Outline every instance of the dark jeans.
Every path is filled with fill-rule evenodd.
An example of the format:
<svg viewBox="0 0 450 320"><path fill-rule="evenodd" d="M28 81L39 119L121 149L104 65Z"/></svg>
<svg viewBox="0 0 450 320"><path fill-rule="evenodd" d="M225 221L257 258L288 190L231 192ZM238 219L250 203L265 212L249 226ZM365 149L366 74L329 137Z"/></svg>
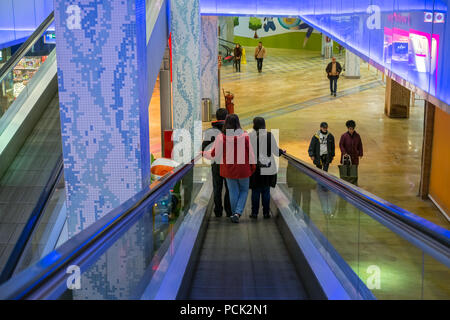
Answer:
<svg viewBox="0 0 450 320"><path fill-rule="evenodd" d="M265 59L261 58L257 58L256 61L257 59L257 67L259 72L261 72L263 67L263 60Z"/></svg>
<svg viewBox="0 0 450 320"><path fill-rule="evenodd" d="M234 61L235 67L237 72L241 72L241 59L237 59Z"/></svg>
<svg viewBox="0 0 450 320"><path fill-rule="evenodd" d="M230 202L229 193L225 178L220 176L220 165L214 164L210 167L212 167L213 186L214 200L215 206L214 211L216 216L222 216L223 209L222 202L222 193L224 183L225 185L225 194L224 203L225 211L227 216L231 216L232 214L231 206Z"/></svg>
<svg viewBox="0 0 450 320"><path fill-rule="evenodd" d="M329 164L327 157L329 156L325 155L322 155L320 158L320 164L315 166L317 166L317 168L322 169L327 172L328 172L329 165L330 163Z"/></svg>
<svg viewBox="0 0 450 320"><path fill-rule="evenodd" d="M330 79L330 89L331 93L334 93L334 95L337 91L337 82L338 78L335 76L331 76Z"/></svg>
<svg viewBox="0 0 450 320"><path fill-rule="evenodd" d="M270 209L270 188L268 185L267 187L263 187L253 188L252 191L252 215L257 215L259 211L260 199L262 199L263 213L264 216L269 215Z"/></svg>

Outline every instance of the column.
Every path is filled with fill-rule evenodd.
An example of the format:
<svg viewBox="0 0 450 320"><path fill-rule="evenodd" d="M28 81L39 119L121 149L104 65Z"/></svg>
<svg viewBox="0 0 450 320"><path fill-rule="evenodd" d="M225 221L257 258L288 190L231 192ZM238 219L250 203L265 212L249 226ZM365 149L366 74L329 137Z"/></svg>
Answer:
<svg viewBox="0 0 450 320"><path fill-rule="evenodd" d="M55 2L56 51L58 62L58 81L67 201L67 208L69 236L73 236L133 196L150 183L150 167L148 107L150 101L148 83L145 0L61 0ZM151 257L151 251L147 247L152 242L151 210L119 239L114 244L89 270L82 275L81 289L72 291L74 299L124 299L132 297L130 291L146 270L147 262Z"/></svg>
<svg viewBox="0 0 450 320"><path fill-rule="evenodd" d="M429 102L425 100L425 108L424 123L423 136L422 155L421 176L419 192L419 196L423 199L428 199L430 184L430 180L432 159L434 127L435 111L435 106Z"/></svg>
<svg viewBox="0 0 450 320"><path fill-rule="evenodd" d="M179 142L184 141L188 147L183 147L183 150L191 149L190 154L182 154L184 161L188 158L192 159L194 147L194 122L199 121L201 126L201 62L202 58L201 53L201 24L199 4L199 0L171 0L171 23L172 45L172 65L173 77L172 86L173 108L173 125L174 129L184 129L190 134L189 141L183 139L179 140L174 133L174 140ZM176 148L175 144L174 153Z"/></svg>
<svg viewBox="0 0 450 320"><path fill-rule="evenodd" d="M164 131L172 129L172 107L171 105L172 101L170 64L170 53L167 47L161 66L160 75L160 107L161 129L161 149L163 155L164 149Z"/></svg>
<svg viewBox="0 0 450 320"><path fill-rule="evenodd" d="M330 37L329 39L325 34L322 34L322 55L327 59L331 59L333 55L333 41Z"/></svg>
<svg viewBox="0 0 450 320"><path fill-rule="evenodd" d="M145 57L145 16L145 9L137 6L144 6L143 1L137 0L130 1L112 0L95 1L85 0L63 0L55 2L55 23L57 43L56 49L58 64L58 82L66 185L69 236L73 236L140 191L144 185L148 185L150 180L150 165L148 115L148 97L140 94L140 86L146 86ZM144 26L144 32L138 32L139 23Z"/></svg>
<svg viewBox="0 0 450 320"><path fill-rule="evenodd" d="M218 25L217 27L218 18L211 16L201 16L202 28L202 39L201 54L202 58L201 73L201 86L202 84L201 98L207 98L211 99L212 110L210 111L214 114L217 109L219 104L218 71L218 38L217 33Z"/></svg>
<svg viewBox="0 0 450 320"><path fill-rule="evenodd" d="M230 42L234 42L234 28L235 30L234 21L234 17L226 17L227 29L227 36L226 40Z"/></svg>
<svg viewBox="0 0 450 320"><path fill-rule="evenodd" d="M393 118L409 118L410 100L411 91L406 88L391 78L387 78L386 84L385 107L385 113L388 117Z"/></svg>
<svg viewBox="0 0 450 320"><path fill-rule="evenodd" d="M360 77L360 58L349 50L345 50L345 78L354 79L359 79Z"/></svg>

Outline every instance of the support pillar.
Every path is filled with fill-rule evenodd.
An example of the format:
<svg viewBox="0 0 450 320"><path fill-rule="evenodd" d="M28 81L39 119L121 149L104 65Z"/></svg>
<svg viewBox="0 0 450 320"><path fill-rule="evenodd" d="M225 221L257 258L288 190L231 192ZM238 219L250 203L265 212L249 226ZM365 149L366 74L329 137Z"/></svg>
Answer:
<svg viewBox="0 0 450 320"><path fill-rule="evenodd" d="M164 147L165 143L164 138L164 131L172 129L172 101L170 64L170 53L168 48L166 48L160 71L160 107L161 129L161 150L164 151Z"/></svg>
<svg viewBox="0 0 450 320"><path fill-rule="evenodd" d="M358 79L361 77L360 74L360 58L349 50L345 50L345 78L354 79Z"/></svg>
<svg viewBox="0 0 450 320"><path fill-rule="evenodd" d="M201 98L207 98L211 99L212 108L211 112L215 113L219 105L218 74L218 39L217 35L218 23L218 18L211 16L201 16L202 28L202 43L201 52L202 60L201 73L202 91Z"/></svg>
<svg viewBox="0 0 450 320"><path fill-rule="evenodd" d="M388 117L393 118L409 118L410 106L410 97L411 91L395 81L391 78L387 78L386 84L385 105L385 113Z"/></svg>
<svg viewBox="0 0 450 320"><path fill-rule="evenodd" d="M200 123L200 140L201 138L201 63L202 58L201 51L201 20L200 15L199 0L171 0L172 54L173 85L172 89L173 105L173 124L174 130L185 129L190 136L190 142L182 140L187 143L183 146L183 150L187 150L189 143L191 151L190 155L182 153L183 159L193 158L195 148L194 133L194 125L196 121Z"/></svg>
<svg viewBox="0 0 450 320"><path fill-rule="evenodd" d="M333 56L333 41L330 37L329 39L325 34L322 34L322 56L327 59L331 59Z"/></svg>
<svg viewBox="0 0 450 320"><path fill-rule="evenodd" d="M150 183L150 165L148 109L150 98L147 63L146 14L146 2L142 0L60 0L54 2L59 95L64 162L64 173L67 198L67 221L69 237L72 237L135 195ZM72 292L74 299L133 299L133 286L143 275L151 258L152 229L151 210L114 243L115 244L81 275L81 288Z"/></svg>
<svg viewBox="0 0 450 320"><path fill-rule="evenodd" d="M428 199L430 183L431 167L432 161L433 139L434 131L435 107L436 106L425 100L425 110L423 136L422 155L421 176L419 192L419 196L423 199Z"/></svg>

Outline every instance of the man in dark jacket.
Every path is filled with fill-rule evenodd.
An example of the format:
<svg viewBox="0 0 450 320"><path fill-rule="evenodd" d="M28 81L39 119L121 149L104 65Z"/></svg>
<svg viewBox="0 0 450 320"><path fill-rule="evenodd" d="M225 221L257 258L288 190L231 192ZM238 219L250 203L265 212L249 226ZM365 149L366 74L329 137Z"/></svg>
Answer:
<svg viewBox="0 0 450 320"><path fill-rule="evenodd" d="M351 159L353 165L359 165L359 160L363 155L363 147L361 138L359 134L355 131L356 123L352 120L348 120L346 124L348 131L342 135L340 141L339 145L341 152L341 164L343 161L343 155L350 155Z"/></svg>
<svg viewBox="0 0 450 320"><path fill-rule="evenodd" d="M227 217L231 217L232 213L228 188L225 180L220 174L220 164L213 162L211 165L212 170L213 186L214 200L215 206L214 210L216 217L221 217L223 212L222 199L222 194L223 186L225 183L225 187L226 191L225 193L224 204L225 210ZM211 123L212 127L204 132L204 137L202 145L202 151L210 149L213 145L216 138L222 131L225 119L228 114L227 110L223 108L219 108L216 112L216 119L218 120Z"/></svg>
<svg viewBox="0 0 450 320"><path fill-rule="evenodd" d="M342 72L342 68L339 62L337 62L335 57L333 57L331 62L330 62L326 68L326 70L327 76L330 81L330 87L331 95L334 95L336 98L337 86L337 81L339 78L340 73Z"/></svg>
<svg viewBox="0 0 450 320"><path fill-rule="evenodd" d="M323 169L324 171L328 171L329 165L332 162L335 155L335 143L334 136L328 132L328 125L326 122L322 122L320 126L320 130L312 137L308 151L309 155L314 163L319 169Z"/></svg>
<svg viewBox="0 0 450 320"><path fill-rule="evenodd" d="M234 63L236 70L236 72L241 72L241 65L242 49L240 45L241 44L236 44L235 48L234 49Z"/></svg>

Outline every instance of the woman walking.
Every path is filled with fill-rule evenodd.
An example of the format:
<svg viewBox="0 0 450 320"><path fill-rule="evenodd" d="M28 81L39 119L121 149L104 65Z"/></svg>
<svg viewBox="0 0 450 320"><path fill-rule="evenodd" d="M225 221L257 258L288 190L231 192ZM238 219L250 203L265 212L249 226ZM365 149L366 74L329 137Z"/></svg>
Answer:
<svg viewBox="0 0 450 320"><path fill-rule="evenodd" d="M266 131L265 119L261 117L255 117L253 120L253 127L254 131L250 133L250 140L252 143L252 148L256 153L255 157L256 161L256 169L250 179L250 189L252 189L252 212L249 218L257 219L261 199L262 201L264 219L270 219L270 187L275 187L277 182L277 169L275 161L275 157L281 156L285 151L279 149L275 139L271 133Z"/></svg>
<svg viewBox="0 0 450 320"><path fill-rule="evenodd" d="M236 72L241 72L241 65L242 49L240 45L241 44L236 44L235 48L234 49L234 61Z"/></svg>
<svg viewBox="0 0 450 320"><path fill-rule="evenodd" d="M256 168L254 156L249 136L241 127L239 117L235 114L230 114L226 117L222 135L218 135L211 150L202 153L206 158L213 159L220 164L220 175L225 178L228 187L232 214L230 218L233 223L238 223L241 216L244 210L249 190L249 177L252 175Z"/></svg>

